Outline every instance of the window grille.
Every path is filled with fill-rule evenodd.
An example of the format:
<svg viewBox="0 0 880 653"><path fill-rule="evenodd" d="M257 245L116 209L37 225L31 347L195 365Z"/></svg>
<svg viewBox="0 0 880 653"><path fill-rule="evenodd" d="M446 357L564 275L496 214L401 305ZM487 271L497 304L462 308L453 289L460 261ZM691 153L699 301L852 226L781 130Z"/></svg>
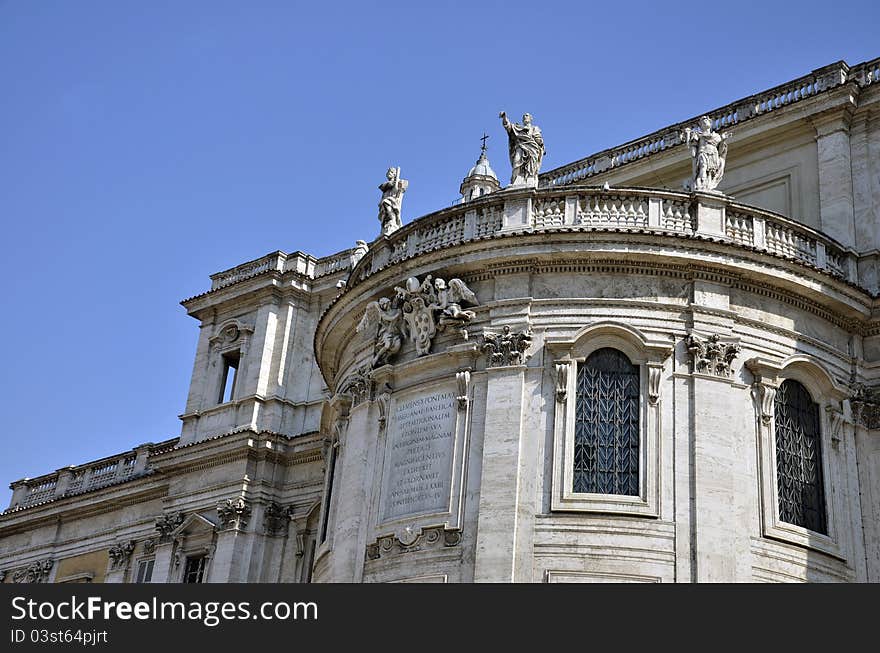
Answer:
<svg viewBox="0 0 880 653"><path fill-rule="evenodd" d="M573 490L577 493L593 493L627 495L639 495L640 388L639 371L620 350L604 348L593 352L583 364L578 366L576 391Z"/></svg>
<svg viewBox="0 0 880 653"><path fill-rule="evenodd" d="M802 384L793 380L786 380L780 386L775 397L775 427L777 486L779 501L780 520L827 535L825 503L822 472L822 456L820 439L819 408Z"/></svg>

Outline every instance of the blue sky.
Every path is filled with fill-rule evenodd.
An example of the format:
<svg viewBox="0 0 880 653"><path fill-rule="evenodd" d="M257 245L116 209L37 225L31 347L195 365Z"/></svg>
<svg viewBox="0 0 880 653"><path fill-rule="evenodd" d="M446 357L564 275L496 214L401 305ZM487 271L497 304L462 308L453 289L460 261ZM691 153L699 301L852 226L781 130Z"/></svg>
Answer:
<svg viewBox="0 0 880 653"><path fill-rule="evenodd" d="M209 288L208 275L277 249L325 255L377 236L377 187L389 165L399 165L410 185L403 204L404 222L452 203L462 178L479 154L480 135L487 131L490 160L504 182L510 175L498 110L517 116L528 110L544 133L548 151L543 168L547 170L841 60L854 64L880 55L876 1L775 3L573 2L308 2L0 0L0 126L0 217L3 229L2 315L6 345L0 391L3 421L0 504L9 501L5 483L178 435L199 328L177 302Z"/></svg>

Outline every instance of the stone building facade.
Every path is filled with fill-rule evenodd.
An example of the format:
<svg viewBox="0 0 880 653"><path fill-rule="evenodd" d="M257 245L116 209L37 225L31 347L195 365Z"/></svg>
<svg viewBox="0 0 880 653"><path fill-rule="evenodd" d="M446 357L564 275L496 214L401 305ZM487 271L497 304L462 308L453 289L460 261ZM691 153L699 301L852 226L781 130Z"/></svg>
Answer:
<svg viewBox="0 0 880 653"><path fill-rule="evenodd" d="M484 152L461 186L462 201L328 258L279 251L212 276L211 290L181 302L201 328L180 436L13 484L12 504L0 517L0 575L4 582L543 582L880 581L880 59L851 67L841 62L708 113L713 130L727 133L726 169L716 190L680 190L695 168L686 143L695 118L540 175L537 184L500 187Z"/></svg>

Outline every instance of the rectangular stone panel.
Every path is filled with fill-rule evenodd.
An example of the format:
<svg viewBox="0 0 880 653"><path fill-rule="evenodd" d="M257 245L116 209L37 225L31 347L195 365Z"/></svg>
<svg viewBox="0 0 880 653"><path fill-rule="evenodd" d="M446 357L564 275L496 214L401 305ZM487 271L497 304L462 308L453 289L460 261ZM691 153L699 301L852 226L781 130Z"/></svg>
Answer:
<svg viewBox="0 0 880 653"><path fill-rule="evenodd" d="M447 512L449 508L457 415L456 406L456 394L451 390L440 389L432 391L410 392L395 399L388 428L387 446L384 469L380 522L387 522L413 516Z"/></svg>

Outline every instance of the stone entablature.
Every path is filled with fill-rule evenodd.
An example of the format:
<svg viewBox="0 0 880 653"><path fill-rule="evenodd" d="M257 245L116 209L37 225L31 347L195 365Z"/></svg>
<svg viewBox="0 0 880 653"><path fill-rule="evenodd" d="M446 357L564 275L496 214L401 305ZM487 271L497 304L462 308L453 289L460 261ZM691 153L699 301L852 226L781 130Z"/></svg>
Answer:
<svg viewBox="0 0 880 653"><path fill-rule="evenodd" d="M880 58L851 67L841 61L821 68L807 75L745 98L736 101L708 113L714 128L721 129L738 125L790 105L821 94L850 82L863 88L880 82ZM612 148L607 149L539 175L540 185L555 186L574 184L593 176L652 156L684 144L684 130L699 120L698 115L642 137Z"/></svg>

